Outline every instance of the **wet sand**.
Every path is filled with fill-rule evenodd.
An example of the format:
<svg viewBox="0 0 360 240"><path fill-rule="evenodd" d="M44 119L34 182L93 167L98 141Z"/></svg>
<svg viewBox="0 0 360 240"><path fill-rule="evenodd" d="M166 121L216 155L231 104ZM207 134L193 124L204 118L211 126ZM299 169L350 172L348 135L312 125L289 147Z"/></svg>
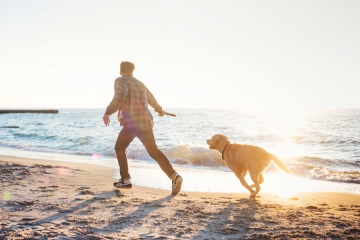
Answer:
<svg viewBox="0 0 360 240"><path fill-rule="evenodd" d="M262 194L255 200L249 199L249 193L204 193L182 192L172 197L169 183L169 191L135 186L129 190L114 191L112 186L114 169L96 165L0 156L1 193L0 206L0 239L167 239L288 239L299 238L357 239L360 235L360 194L322 192L318 193L298 193L291 197L285 198L272 194Z"/></svg>

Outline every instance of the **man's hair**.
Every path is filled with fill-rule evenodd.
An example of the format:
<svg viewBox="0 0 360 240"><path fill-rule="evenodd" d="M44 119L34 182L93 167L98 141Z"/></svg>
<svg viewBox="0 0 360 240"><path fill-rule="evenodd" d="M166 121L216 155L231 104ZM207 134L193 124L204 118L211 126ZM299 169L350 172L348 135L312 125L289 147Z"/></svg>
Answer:
<svg viewBox="0 0 360 240"><path fill-rule="evenodd" d="M132 73L135 68L134 64L130 62L126 61L122 61L120 65L120 71L123 73Z"/></svg>

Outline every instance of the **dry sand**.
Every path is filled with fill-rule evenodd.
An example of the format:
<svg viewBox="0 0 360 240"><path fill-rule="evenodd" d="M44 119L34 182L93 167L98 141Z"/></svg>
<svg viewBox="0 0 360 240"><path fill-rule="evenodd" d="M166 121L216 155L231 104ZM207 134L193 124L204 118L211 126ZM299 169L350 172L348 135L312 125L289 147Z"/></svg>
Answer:
<svg viewBox="0 0 360 240"><path fill-rule="evenodd" d="M121 194L116 194L112 186L114 169L95 165L0 156L1 191L0 212L0 239L198 239L333 239L360 239L360 195L343 193L300 193L288 199L269 194L262 194L255 200L248 199L249 194L203 193L182 192L175 197L170 194L170 181L168 190L162 190L135 186L130 190L121 190Z"/></svg>

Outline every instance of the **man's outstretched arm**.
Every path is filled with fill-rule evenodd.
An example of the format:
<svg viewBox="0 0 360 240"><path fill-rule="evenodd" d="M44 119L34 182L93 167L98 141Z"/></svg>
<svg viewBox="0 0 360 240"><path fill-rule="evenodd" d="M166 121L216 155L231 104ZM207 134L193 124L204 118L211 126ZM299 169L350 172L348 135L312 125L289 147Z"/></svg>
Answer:
<svg viewBox="0 0 360 240"><path fill-rule="evenodd" d="M105 113L103 117L104 124L107 126L110 124L110 115L111 115L119 110L123 104L126 98L127 92L128 92L128 88L125 82L119 78L115 80L114 89L114 96L112 100L107 107Z"/></svg>
<svg viewBox="0 0 360 240"><path fill-rule="evenodd" d="M165 114L165 113L160 105L159 105L157 101L151 92L145 87L147 92L148 98L148 104L155 109L155 110L159 115L160 116L164 116Z"/></svg>

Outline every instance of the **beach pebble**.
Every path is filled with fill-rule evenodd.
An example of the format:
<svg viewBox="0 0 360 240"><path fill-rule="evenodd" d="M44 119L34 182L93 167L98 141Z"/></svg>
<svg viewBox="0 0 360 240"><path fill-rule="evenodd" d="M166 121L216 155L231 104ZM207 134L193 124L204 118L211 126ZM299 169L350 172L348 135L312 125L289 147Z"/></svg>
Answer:
<svg viewBox="0 0 360 240"><path fill-rule="evenodd" d="M24 221L33 221L37 219L34 217L26 217L21 219Z"/></svg>
<svg viewBox="0 0 360 240"><path fill-rule="evenodd" d="M79 194L84 195L94 195L94 192L87 190L83 190L79 192Z"/></svg>
<svg viewBox="0 0 360 240"><path fill-rule="evenodd" d="M57 211L60 213L65 213L74 212L72 210L68 209L61 209Z"/></svg>
<svg viewBox="0 0 360 240"><path fill-rule="evenodd" d="M101 238L96 236L91 236L93 235L89 236L87 236L80 238L77 239L81 240L101 240Z"/></svg>

